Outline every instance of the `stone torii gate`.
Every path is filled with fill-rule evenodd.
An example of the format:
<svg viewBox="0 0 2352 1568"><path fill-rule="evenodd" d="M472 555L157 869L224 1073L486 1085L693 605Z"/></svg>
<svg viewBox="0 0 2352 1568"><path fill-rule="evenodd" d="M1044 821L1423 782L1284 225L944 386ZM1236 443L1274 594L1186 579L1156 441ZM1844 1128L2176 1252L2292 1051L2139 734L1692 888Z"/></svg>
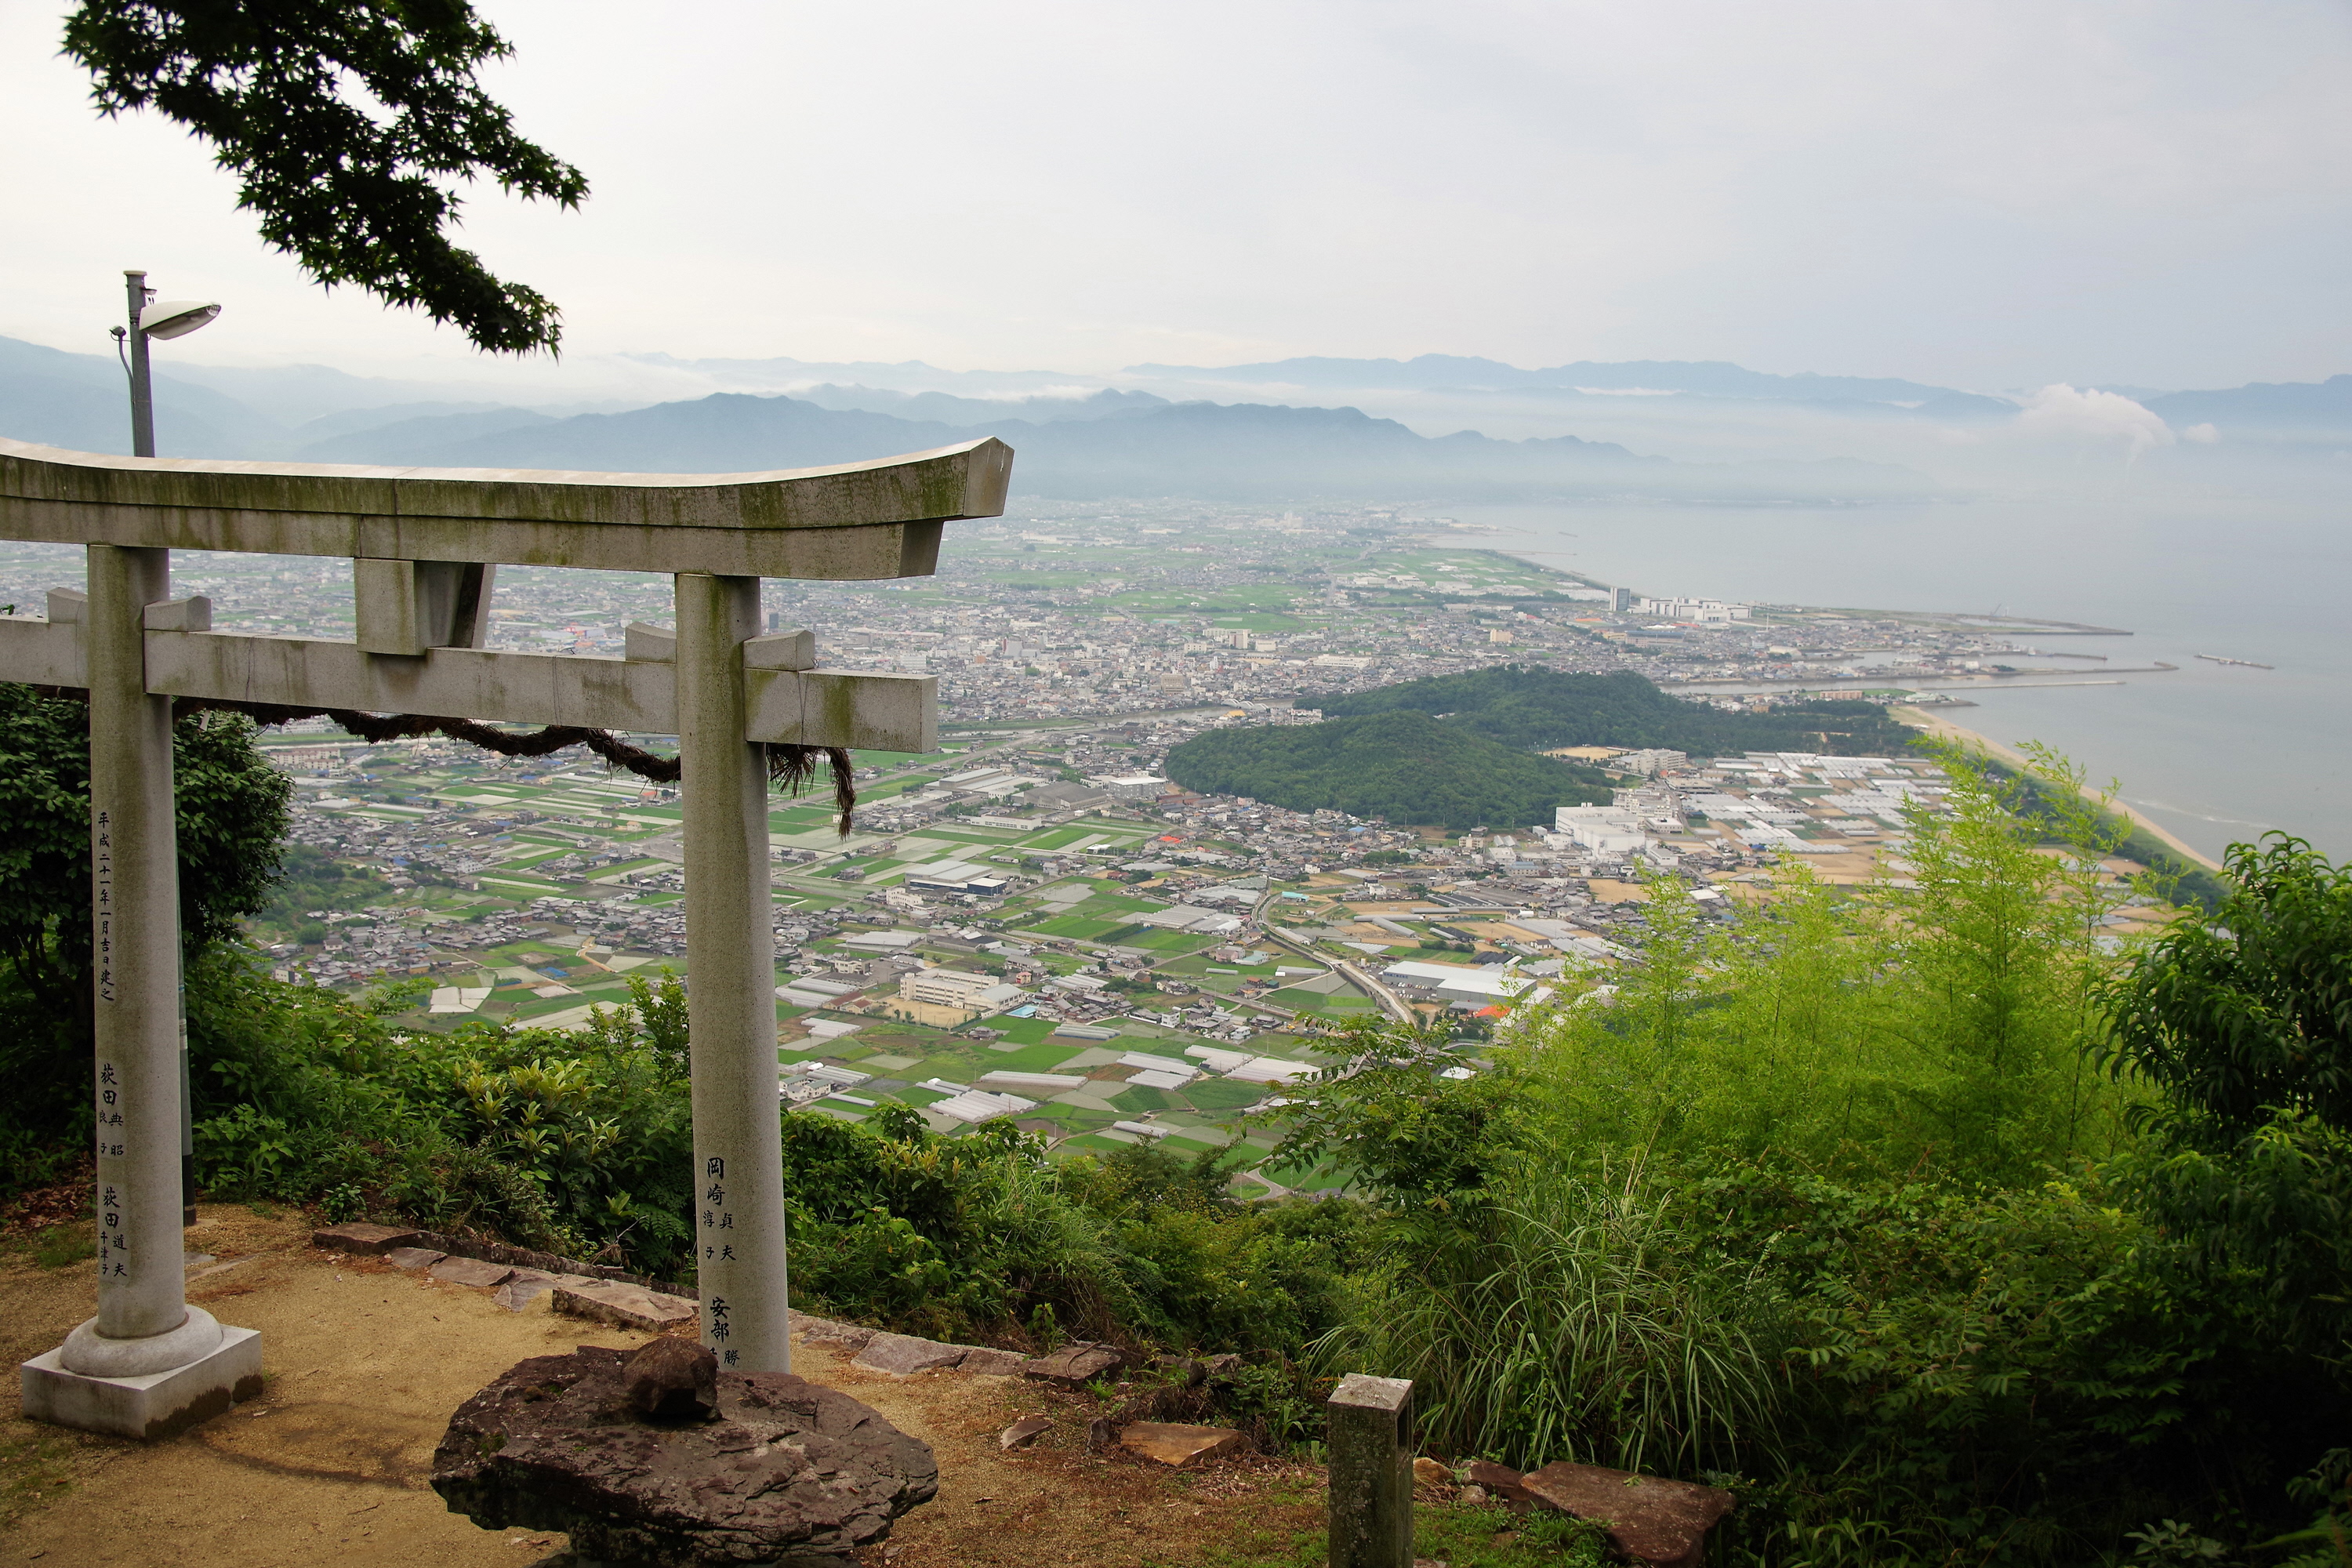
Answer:
<svg viewBox="0 0 2352 1568"><path fill-rule="evenodd" d="M743 1372L789 1371L765 742L928 752L937 743L933 678L820 669L809 631L761 636L760 579L871 580L932 574L946 521L1002 515L1013 452L994 439L848 467L718 476L281 466L99 456L0 439L0 539L85 544L88 593L51 592L47 619L0 616L0 679L88 690L90 725L97 1131L98 1314L21 1370L25 1414L68 1426L152 1437L206 1417L260 1389L259 1337L186 1305L180 1201L179 935L172 728L173 698L676 733L683 769L691 1075L703 1342ZM675 575L676 632L631 626L622 659L492 651L481 647L497 563L662 572ZM207 600L172 597L168 564L173 548L352 558L358 635L350 642L212 632Z"/></svg>

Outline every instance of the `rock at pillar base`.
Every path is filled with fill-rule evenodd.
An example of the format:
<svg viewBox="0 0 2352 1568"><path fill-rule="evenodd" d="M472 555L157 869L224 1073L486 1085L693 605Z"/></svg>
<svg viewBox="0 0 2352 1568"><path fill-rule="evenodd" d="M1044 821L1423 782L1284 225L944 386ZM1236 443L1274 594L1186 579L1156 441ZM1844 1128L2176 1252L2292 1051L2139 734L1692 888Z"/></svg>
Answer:
<svg viewBox="0 0 2352 1568"><path fill-rule="evenodd" d="M20 1364L22 1410L27 1419L148 1441L168 1436L225 1412L236 1402L257 1398L263 1391L260 1335L257 1331L223 1325L215 1347L188 1364L147 1375L112 1377L80 1374L64 1367L61 1346Z"/></svg>
<svg viewBox="0 0 2352 1568"><path fill-rule="evenodd" d="M629 1352L584 1345L572 1354L522 1361L459 1407L435 1457L432 1484L451 1508L486 1529L524 1528L567 1531L578 1560L675 1568L771 1563L848 1565L856 1549L885 1539L894 1520L936 1495L939 1470L930 1449L856 1400L792 1374L716 1373L717 1418L683 1424L646 1422L632 1407Z"/></svg>
<svg viewBox="0 0 2352 1568"><path fill-rule="evenodd" d="M707 1420L718 1414L717 1356L704 1346L665 1335L643 1346L627 1359L623 1367L625 1391L631 1408L641 1418L656 1421Z"/></svg>
<svg viewBox="0 0 2352 1568"><path fill-rule="evenodd" d="M1632 1563L1650 1568L1695 1568L1704 1560L1706 1533L1735 1506L1732 1495L1717 1488L1654 1478L1606 1468L1558 1462L1525 1475L1520 1483L1538 1504L1601 1523L1611 1545Z"/></svg>

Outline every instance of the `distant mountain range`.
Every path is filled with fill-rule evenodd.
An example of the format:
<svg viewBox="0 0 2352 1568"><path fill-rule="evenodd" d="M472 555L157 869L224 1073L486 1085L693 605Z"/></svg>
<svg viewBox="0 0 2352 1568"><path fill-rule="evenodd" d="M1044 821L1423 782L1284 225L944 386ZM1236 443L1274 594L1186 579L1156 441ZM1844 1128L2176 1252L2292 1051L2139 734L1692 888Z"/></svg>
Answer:
<svg viewBox="0 0 2352 1568"><path fill-rule="evenodd" d="M2178 429L2205 422L2222 426L2298 429L2337 434L2352 429L2352 374L2338 374L2318 384L2255 384L2222 391L2186 391L2146 396L2138 400Z"/></svg>
<svg viewBox="0 0 2352 1568"><path fill-rule="evenodd" d="M1309 358L1223 367L1192 367L1150 364L1130 367L1128 374L1136 377L1336 389L1369 388L1538 390L1623 394L1663 393L1713 397L1822 403L1877 403L1914 408L1933 405L1954 416L1968 412L1995 415L2012 413L2016 405L2005 400L1894 379L1758 373L1723 362L1582 362L1545 369L1527 370L1483 358L1427 354L1411 360Z"/></svg>
<svg viewBox="0 0 2352 1568"><path fill-rule="evenodd" d="M1469 431L1433 439L1356 410L1258 405L1135 403L1107 408L1064 405L1077 416L1046 420L999 417L971 423L910 419L868 410L827 408L800 398L727 394L621 413L524 423L504 415L436 416L362 431L301 448L302 459L441 467L510 467L700 472L844 463L995 435L1016 448L1019 490L1042 497L1191 496L1213 499L1471 499L1636 494L1730 498L1875 499L1927 492L1924 478L1895 467L1836 460L1815 463L1680 464L1571 437L1499 442Z"/></svg>
<svg viewBox="0 0 2352 1568"><path fill-rule="evenodd" d="M1728 402L1808 405L1826 416L1977 425L2016 416L2015 402L1896 379L1769 374L1722 363L1581 363L1528 371L1485 359L1428 354L1410 361L1304 359L1219 367L1139 365L1127 374L1160 387L1105 386L1045 372L945 372L919 364L844 364L793 361L688 361L629 355L658 385L746 388L632 405L625 397L530 407L466 397L462 386L367 380L319 365L258 369L180 365L157 372L159 441L166 455L411 466L722 472L854 462L995 435L1017 448L1016 490L1043 498L1179 497L1242 500L1373 500L1425 502L1619 497L1739 501L1850 501L1925 497L1940 487L1899 464L1847 459L1685 462L1571 435L1500 440L1469 429L1434 437L1350 406L1303 406L1297 394L1339 390L1373 401L1382 388L1409 397L1434 389L1562 398L1562 422L1582 406L1690 403L1695 422ZM0 339L0 434L90 451L125 447L124 374L113 359ZM2141 395L2170 424L2335 440L2352 431L2352 375L2324 383Z"/></svg>
<svg viewBox="0 0 2352 1568"><path fill-rule="evenodd" d="M1852 407L1876 405L1941 421L2012 417L2019 405L2012 400L1896 379L1758 373L1726 362L1580 362L1532 371L1482 358L1429 354L1409 360L1306 358L1217 367L1139 364L1124 373L1132 378L1226 385L1363 392L1371 389L1542 392L1778 402ZM2352 375L2337 375L2320 383L2255 384L2222 390L2169 391L2122 386L2106 388L2139 402L2177 428L2201 423L2248 429L2352 432Z"/></svg>

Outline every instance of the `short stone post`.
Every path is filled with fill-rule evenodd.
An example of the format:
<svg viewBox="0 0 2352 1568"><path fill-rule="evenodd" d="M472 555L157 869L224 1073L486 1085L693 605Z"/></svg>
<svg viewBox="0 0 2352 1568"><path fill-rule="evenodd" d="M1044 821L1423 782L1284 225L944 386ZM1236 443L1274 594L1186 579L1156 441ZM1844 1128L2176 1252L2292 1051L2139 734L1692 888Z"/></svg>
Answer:
<svg viewBox="0 0 2352 1568"><path fill-rule="evenodd" d="M1351 1373L1343 1377L1328 1402L1328 1568L1413 1568L1411 1381Z"/></svg>
<svg viewBox="0 0 2352 1568"><path fill-rule="evenodd" d="M747 741L743 644L760 634L759 578L681 573L676 576L676 685L682 778L693 1131L696 1182L697 1256L703 1340L725 1370L744 1373L789 1373L790 1360L768 814L768 781L761 747Z"/></svg>
<svg viewBox="0 0 2352 1568"><path fill-rule="evenodd" d="M144 640L148 606L169 599L169 551L89 544L84 626L90 733L98 1315L74 1329L62 1346L22 1364L23 1413L34 1419L137 1437L155 1437L205 1418L261 1391L258 1334L223 1326L185 1301L182 1202L183 1039L172 700L145 690Z"/></svg>

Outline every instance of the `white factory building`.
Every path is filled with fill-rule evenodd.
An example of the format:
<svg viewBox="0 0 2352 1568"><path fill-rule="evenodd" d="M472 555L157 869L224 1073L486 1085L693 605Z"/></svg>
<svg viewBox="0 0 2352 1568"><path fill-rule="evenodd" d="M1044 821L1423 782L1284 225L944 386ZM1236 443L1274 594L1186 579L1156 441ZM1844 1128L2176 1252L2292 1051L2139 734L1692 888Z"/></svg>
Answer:
<svg viewBox="0 0 2352 1568"><path fill-rule="evenodd" d="M1605 853L1632 853L1643 849L1650 841L1642 827L1640 814L1633 809L1613 805L1573 805L1556 808L1556 831L1571 838L1580 847Z"/></svg>

